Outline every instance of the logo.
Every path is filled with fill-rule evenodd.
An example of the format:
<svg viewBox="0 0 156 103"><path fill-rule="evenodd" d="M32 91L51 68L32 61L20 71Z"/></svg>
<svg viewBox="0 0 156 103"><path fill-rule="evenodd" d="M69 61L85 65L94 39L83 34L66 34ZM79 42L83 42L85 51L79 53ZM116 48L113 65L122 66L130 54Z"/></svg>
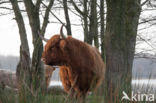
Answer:
<svg viewBox="0 0 156 103"><path fill-rule="evenodd" d="M125 91L121 92L123 93L123 98L122 96L121 102L122 100L135 101L154 101L155 99L154 98L154 94L142 94L138 92L139 93L134 93L132 90L131 95L131 97L129 97L127 93Z"/></svg>

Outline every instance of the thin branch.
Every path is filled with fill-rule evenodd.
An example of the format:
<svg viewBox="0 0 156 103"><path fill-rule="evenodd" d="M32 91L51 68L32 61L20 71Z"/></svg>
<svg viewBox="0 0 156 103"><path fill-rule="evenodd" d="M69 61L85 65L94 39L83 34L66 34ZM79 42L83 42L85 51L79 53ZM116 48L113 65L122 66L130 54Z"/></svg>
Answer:
<svg viewBox="0 0 156 103"><path fill-rule="evenodd" d="M2 1L1 0L0 5L3 4L10 3L10 1Z"/></svg>
<svg viewBox="0 0 156 103"><path fill-rule="evenodd" d="M8 13L0 13L0 16L3 16L8 15L13 13L15 12L10 12Z"/></svg>
<svg viewBox="0 0 156 103"><path fill-rule="evenodd" d="M65 26L65 23L62 22L50 9L50 12L61 24ZM42 1L43 7L44 5L47 9L47 7Z"/></svg>
<svg viewBox="0 0 156 103"><path fill-rule="evenodd" d="M144 27L140 29L137 30L139 31L150 28L151 27L156 25L156 23L152 23L154 24L150 24L148 27Z"/></svg>
<svg viewBox="0 0 156 103"><path fill-rule="evenodd" d="M143 55L145 56L139 56L136 54L137 55L133 58L141 58L152 59L156 59L156 57L151 57Z"/></svg>
<svg viewBox="0 0 156 103"><path fill-rule="evenodd" d="M85 24L73 24L73 23L70 25L77 26L81 26ZM60 22L50 21L49 23L61 24L60 23Z"/></svg>
<svg viewBox="0 0 156 103"><path fill-rule="evenodd" d="M74 10L76 9L74 7L73 9L68 6L68 10L70 11L77 16L81 18L81 15L80 15L73 11ZM58 8L61 9L59 8L63 9L65 7L55 7L53 8ZM62 1L58 1L59 3L63 5Z"/></svg>
<svg viewBox="0 0 156 103"><path fill-rule="evenodd" d="M70 8L68 6L68 10L77 16L81 18L81 15L80 15L76 13Z"/></svg>
<svg viewBox="0 0 156 103"><path fill-rule="evenodd" d="M0 1L0 5L3 4L8 4L9 3L10 5L10 1L8 0L9 1L4 0L6 1L2 0L4 1ZM23 2L23 0L19 0L16 2L20 3L18 2Z"/></svg>
<svg viewBox="0 0 156 103"><path fill-rule="evenodd" d="M47 7L42 1L42 5L43 3L46 8L47 8L45 12L43 23L41 31L41 34L44 34L49 21L48 22L49 16L49 14L54 2L54 0L50 0L49 5Z"/></svg>
<svg viewBox="0 0 156 103"><path fill-rule="evenodd" d="M50 12L61 24L65 26L65 23L62 22L51 10Z"/></svg>
<svg viewBox="0 0 156 103"><path fill-rule="evenodd" d="M155 48L146 40L139 35L137 35L139 38L149 45L152 49L156 50L156 48Z"/></svg>
<svg viewBox="0 0 156 103"><path fill-rule="evenodd" d="M156 21L156 18L151 18L153 19L147 19L149 20L144 19L140 19L143 21L138 23L141 24L148 23L152 21Z"/></svg>
<svg viewBox="0 0 156 103"><path fill-rule="evenodd" d="M10 1L9 0L7 1L0 1L0 5L5 4L10 4ZM20 0L16 2L18 2L19 3L24 1Z"/></svg>
<svg viewBox="0 0 156 103"><path fill-rule="evenodd" d="M0 7L0 9L10 10L14 10L12 8L4 7ZM19 10L22 12L26 12L26 10Z"/></svg>
<svg viewBox="0 0 156 103"><path fill-rule="evenodd" d="M145 9L140 12L148 11L151 11L156 10L155 8L151 9L147 8L149 9Z"/></svg>
<svg viewBox="0 0 156 103"><path fill-rule="evenodd" d="M77 6L73 0L70 0L74 7L76 11L82 15L84 15L84 14Z"/></svg>
<svg viewBox="0 0 156 103"><path fill-rule="evenodd" d="M0 7L0 9L12 10L14 10L12 8L4 7Z"/></svg>
<svg viewBox="0 0 156 103"><path fill-rule="evenodd" d="M146 0L140 5L143 6L146 4L146 3L150 1L151 0Z"/></svg>

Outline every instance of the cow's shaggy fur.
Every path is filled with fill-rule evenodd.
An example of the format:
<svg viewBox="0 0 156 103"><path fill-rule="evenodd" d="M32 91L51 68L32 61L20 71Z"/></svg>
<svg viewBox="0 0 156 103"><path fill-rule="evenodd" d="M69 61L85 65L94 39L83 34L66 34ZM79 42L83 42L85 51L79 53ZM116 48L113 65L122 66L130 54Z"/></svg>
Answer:
<svg viewBox="0 0 156 103"><path fill-rule="evenodd" d="M60 76L64 89L68 94L70 91L76 93L76 96L79 97L85 97L88 92L93 90L98 87L101 82L102 81L105 74L105 64L104 64L99 52L98 49L95 48L88 44L73 38L70 36L69 36L66 38L63 39L59 36L61 35L55 35L46 43L44 51L42 55L43 60L46 65L50 65L52 66L56 65L60 66Z"/></svg>

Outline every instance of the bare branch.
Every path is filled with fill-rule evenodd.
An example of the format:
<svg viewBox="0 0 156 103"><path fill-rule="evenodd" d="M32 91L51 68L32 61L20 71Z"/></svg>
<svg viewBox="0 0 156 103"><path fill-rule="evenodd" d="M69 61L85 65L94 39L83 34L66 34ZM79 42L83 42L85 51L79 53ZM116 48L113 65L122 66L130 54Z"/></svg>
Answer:
<svg viewBox="0 0 156 103"><path fill-rule="evenodd" d="M150 1L151 0L146 0L140 5L143 6L146 4L146 3Z"/></svg>
<svg viewBox="0 0 156 103"><path fill-rule="evenodd" d="M12 12L8 12L10 13L0 13L0 16L3 16L14 13Z"/></svg>
<svg viewBox="0 0 156 103"><path fill-rule="evenodd" d="M43 23L41 30L41 34L44 34L49 21L48 22L49 16L49 14L51 9L54 2L54 0L50 0L48 7L47 5L46 8L47 8L45 12ZM45 6L45 4L43 5ZM42 4L43 4L43 3L42 2Z"/></svg>
<svg viewBox="0 0 156 103"><path fill-rule="evenodd" d="M70 8L68 7L69 12L70 11L77 16L81 18L81 15L80 15L75 12Z"/></svg>
<svg viewBox="0 0 156 103"><path fill-rule="evenodd" d="M10 1L2 1L1 0L0 5L3 4L10 3Z"/></svg>
<svg viewBox="0 0 156 103"><path fill-rule="evenodd" d="M4 7L0 7L0 9L12 10L14 10L12 8ZM22 12L27 12L24 10L19 10Z"/></svg>
<svg viewBox="0 0 156 103"><path fill-rule="evenodd" d="M144 18L140 19L143 21L141 22L138 23L140 24L148 23L152 24L149 22L156 21L156 18L154 17L150 19L142 19Z"/></svg>
<svg viewBox="0 0 156 103"><path fill-rule="evenodd" d="M12 8L4 7L0 7L0 9L12 10L14 10Z"/></svg>
<svg viewBox="0 0 156 103"><path fill-rule="evenodd" d="M148 25L148 27L144 27L140 29L137 30L139 31L150 28L151 27L156 25L156 23L151 23L153 24Z"/></svg>
<svg viewBox="0 0 156 103"><path fill-rule="evenodd" d="M156 48L155 48L146 40L139 35L137 35L139 38L149 45L152 49L156 50Z"/></svg>
<svg viewBox="0 0 156 103"><path fill-rule="evenodd" d="M53 13L50 9L50 12L61 24L65 26L65 24ZM47 6L42 2L42 3L47 9Z"/></svg>
<svg viewBox="0 0 156 103"><path fill-rule="evenodd" d="M156 10L155 8L150 9L148 8L143 10L140 12L148 11L152 11Z"/></svg>
<svg viewBox="0 0 156 103"><path fill-rule="evenodd" d="M69 7L68 5L68 10L70 11L77 16L81 18L81 14L79 13L78 15L75 11L74 12L75 8L74 9ZM56 8L60 8L58 9L62 8L63 10L63 7L53 7ZM62 1L57 1L60 3L63 5Z"/></svg>
<svg viewBox="0 0 156 103"><path fill-rule="evenodd" d="M70 25L77 26L81 26L85 24L79 24L73 23ZM60 23L60 22L50 21L49 23L61 24Z"/></svg>
<svg viewBox="0 0 156 103"><path fill-rule="evenodd" d="M76 11L82 15L84 15L84 14L77 6L73 0L70 0L74 7Z"/></svg>
<svg viewBox="0 0 156 103"><path fill-rule="evenodd" d="M137 55L133 58L141 58L152 59L156 59L156 57L150 57L145 55L141 56L140 56L136 54Z"/></svg>

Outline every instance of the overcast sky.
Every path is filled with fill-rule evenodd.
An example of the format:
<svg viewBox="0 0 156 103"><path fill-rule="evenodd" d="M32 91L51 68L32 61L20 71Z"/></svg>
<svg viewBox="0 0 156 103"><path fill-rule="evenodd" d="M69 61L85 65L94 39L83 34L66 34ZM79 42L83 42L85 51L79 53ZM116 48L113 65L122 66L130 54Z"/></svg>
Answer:
<svg viewBox="0 0 156 103"><path fill-rule="evenodd" d="M18 28L16 22L13 18L15 18L14 17L13 13L12 15L0 16L0 55L10 55L19 56L19 53L20 41ZM48 38L49 38L55 34L59 34L60 30L61 24L55 23L49 23L48 28L47 26L45 37ZM28 20L25 13L24 15L23 13L24 17L25 24L27 31L27 36L29 43L30 49L31 54L33 49L32 42L32 37L30 29ZM78 26L72 26L73 37L79 39L79 40L83 40L83 38L82 27ZM71 15L69 16L74 18L71 18L71 21L73 21L73 23L77 23L78 20L79 22L79 18L73 16L73 14L69 14ZM61 16L58 17L63 19L61 20L64 22L63 18L64 14L61 15L59 14L61 13L56 13L56 14ZM56 21L56 19L55 18L51 18L50 17L51 21ZM64 29L64 33L66 34L65 27Z"/></svg>
<svg viewBox="0 0 156 103"><path fill-rule="evenodd" d="M19 51L20 41L18 29L16 22L13 18L14 18L14 15L12 13L11 15L1 16L0 17L0 55L12 55L19 56ZM51 23L50 23L47 28L45 36L47 37L45 38L49 38L55 34L58 34L60 30L61 24ZM139 32L141 33L143 37L148 38L153 38L152 42L155 43L153 46L156 47L156 37L155 39L156 31L156 26L151 28L150 28L145 31L146 30ZM83 36L82 27L76 26L72 26L73 37L79 39L79 40L83 40ZM32 42L31 33L29 25L28 25L29 23L27 19L26 14L22 14L24 15L25 24L27 29L27 35L29 43L31 54L33 49ZM79 18L75 16L71 13L70 14L71 23L81 24L80 23L80 18ZM150 12L148 11L141 15L144 16L156 15L156 9L155 11ZM55 14L59 16L59 18L63 18L61 19L64 23L65 22L64 18L64 14L60 12L54 12ZM145 43L143 43L139 45L141 46L137 46L137 48L146 48L144 49L151 48ZM50 21L55 21L57 20L53 17L50 17ZM65 29L64 32L66 33ZM156 51L156 50L154 51L155 53Z"/></svg>

